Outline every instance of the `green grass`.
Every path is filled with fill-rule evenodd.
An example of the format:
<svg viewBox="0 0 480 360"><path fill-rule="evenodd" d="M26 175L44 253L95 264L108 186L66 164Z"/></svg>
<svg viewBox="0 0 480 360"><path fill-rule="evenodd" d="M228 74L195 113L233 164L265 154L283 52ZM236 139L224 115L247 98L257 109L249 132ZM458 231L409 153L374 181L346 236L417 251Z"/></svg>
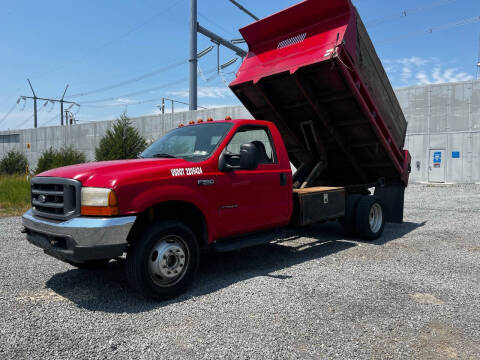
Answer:
<svg viewBox="0 0 480 360"><path fill-rule="evenodd" d="M30 184L25 175L0 175L0 216L11 216L20 215L30 207Z"/></svg>

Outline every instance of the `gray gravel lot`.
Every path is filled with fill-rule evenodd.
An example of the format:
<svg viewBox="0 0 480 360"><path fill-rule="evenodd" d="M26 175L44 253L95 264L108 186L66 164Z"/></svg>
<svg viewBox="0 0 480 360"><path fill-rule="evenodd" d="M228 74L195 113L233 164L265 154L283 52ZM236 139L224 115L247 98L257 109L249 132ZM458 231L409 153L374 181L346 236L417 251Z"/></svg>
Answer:
<svg viewBox="0 0 480 360"><path fill-rule="evenodd" d="M0 303L1 309L0 358L116 358L271 358L332 359L373 358L480 359L480 186L433 186L413 185L407 191L404 225L387 225L383 237L372 243L343 239L336 223L320 225L301 230L288 229L276 232L280 240L274 243L226 254L205 254L195 285L187 294L173 301L156 303L144 300L127 288L121 262L112 262L106 269L93 271L79 270L45 255L38 249L28 244L21 233L20 217L0 218Z"/></svg>

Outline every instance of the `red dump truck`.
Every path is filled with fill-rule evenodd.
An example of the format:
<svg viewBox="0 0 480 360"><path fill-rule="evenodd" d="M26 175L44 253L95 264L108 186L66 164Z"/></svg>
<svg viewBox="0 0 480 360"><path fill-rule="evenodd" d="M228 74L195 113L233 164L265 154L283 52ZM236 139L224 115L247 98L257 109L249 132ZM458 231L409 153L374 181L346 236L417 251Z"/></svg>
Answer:
<svg viewBox="0 0 480 360"><path fill-rule="evenodd" d="M385 222L402 222L404 191L408 183L410 155L403 149L406 125L403 114L359 16L349 0L325 2L309 0L240 29L250 49L230 88L257 120L200 121L172 130L139 155L139 159L81 164L47 171L33 178L31 182L32 209L23 215L24 231L29 241L50 255L79 267L95 267L126 254L126 274L130 285L146 296L158 299L170 298L184 292L192 280L199 264L201 250L211 247L225 251L258 244L263 238L252 234L273 228L293 225L302 226L325 221L339 221L347 235L368 240L377 239L382 233ZM292 175L291 164L297 169Z"/></svg>

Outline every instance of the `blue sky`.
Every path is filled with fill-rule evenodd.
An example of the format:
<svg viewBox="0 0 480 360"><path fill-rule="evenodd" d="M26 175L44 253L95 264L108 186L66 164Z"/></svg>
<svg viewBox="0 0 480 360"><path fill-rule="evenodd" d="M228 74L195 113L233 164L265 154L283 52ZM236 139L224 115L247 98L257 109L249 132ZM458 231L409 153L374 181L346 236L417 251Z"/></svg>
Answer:
<svg viewBox="0 0 480 360"><path fill-rule="evenodd" d="M188 102L188 89L189 0L105 0L101 1L49 0L42 1L2 0L0 15L0 43L2 47L0 62L0 130L31 127L32 102L15 104L20 95L32 95L25 78L30 77L38 96L59 98L66 84L70 85L65 99L79 102L81 106L76 116L81 121L101 120L115 118L126 109L130 117L155 113L162 96ZM354 0L387 71L394 87L473 79L476 75L476 66L479 49L480 22L474 22L480 15L480 0L412 0L398 1ZM239 103L225 85L233 78L240 61L225 70L221 76L215 73L216 53L212 52L200 60L199 89L199 105L207 107ZM228 0L198 0L199 23L229 40L240 36L237 30L253 20L232 5ZM297 3L293 0L237 0L258 16L263 17ZM59 105L39 103L39 126L59 124ZM236 57L231 51L221 48L221 63ZM199 51L212 43L199 34ZM461 26L455 24L466 19L473 23ZM176 104L176 110L181 110L184 106ZM10 110L8 117L1 121Z"/></svg>

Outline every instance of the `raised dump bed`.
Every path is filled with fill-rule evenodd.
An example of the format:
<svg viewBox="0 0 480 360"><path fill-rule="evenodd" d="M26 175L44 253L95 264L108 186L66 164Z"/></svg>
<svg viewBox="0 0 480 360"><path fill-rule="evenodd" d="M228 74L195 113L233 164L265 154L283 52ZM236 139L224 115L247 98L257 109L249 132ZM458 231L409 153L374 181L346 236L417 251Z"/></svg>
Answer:
<svg viewBox="0 0 480 360"><path fill-rule="evenodd" d="M349 0L322 1L306 0L292 7L245 27L240 30L249 47L249 52L230 87L236 95L256 119L268 120L276 123L284 139L292 163L299 169L295 177L295 188L320 185L343 186L359 184L375 184L382 181L408 183L410 156L403 149L407 123L385 72L357 11Z"/></svg>

